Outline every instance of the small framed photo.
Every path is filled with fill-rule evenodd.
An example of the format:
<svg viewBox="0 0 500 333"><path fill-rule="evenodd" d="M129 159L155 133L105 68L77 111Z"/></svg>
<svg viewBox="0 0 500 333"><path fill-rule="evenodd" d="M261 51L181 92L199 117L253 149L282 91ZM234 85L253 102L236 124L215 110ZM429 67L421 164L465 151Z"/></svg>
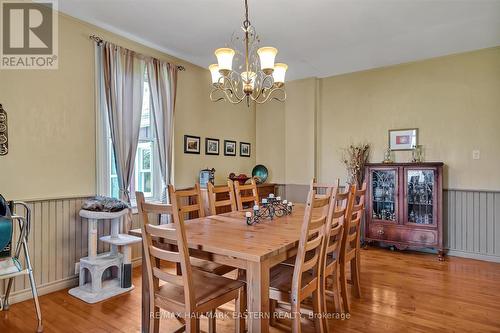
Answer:
<svg viewBox="0 0 500 333"><path fill-rule="evenodd" d="M200 137L196 136L186 135L184 135L184 153L196 154L200 154Z"/></svg>
<svg viewBox="0 0 500 333"><path fill-rule="evenodd" d="M240 142L240 156L245 157L250 157L251 153L251 144L249 143L244 142Z"/></svg>
<svg viewBox="0 0 500 333"><path fill-rule="evenodd" d="M219 139L209 138L205 138L205 154L208 155L219 155L219 144L220 140Z"/></svg>
<svg viewBox="0 0 500 333"><path fill-rule="evenodd" d="M401 150L412 150L418 143L418 129L396 129L394 130L389 130L389 146L390 150L396 151Z"/></svg>
<svg viewBox="0 0 500 333"><path fill-rule="evenodd" d="M224 140L224 155L227 156L236 156L236 141L228 140Z"/></svg>

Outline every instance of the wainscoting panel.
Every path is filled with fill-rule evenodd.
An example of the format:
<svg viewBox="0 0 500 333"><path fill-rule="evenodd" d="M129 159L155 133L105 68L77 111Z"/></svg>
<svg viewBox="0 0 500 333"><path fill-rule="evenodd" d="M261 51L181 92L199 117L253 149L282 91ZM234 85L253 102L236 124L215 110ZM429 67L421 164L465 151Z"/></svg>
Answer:
<svg viewBox="0 0 500 333"><path fill-rule="evenodd" d="M29 237L29 246L30 256L39 293L43 294L77 285L77 274L75 274L75 263L79 262L80 258L87 255L87 220L79 217L79 210L85 198L69 198L67 199L44 200L28 202L32 212L32 227ZM15 277L12 294L12 303L31 298L28 276ZM99 223L98 237L110 233L110 222ZM140 244L134 246L132 256L134 261L141 258ZM98 241L98 252L108 251L109 246ZM0 293L3 293L6 287L6 280L0 283ZM139 226L137 215L134 215L133 222L134 229ZM16 225L13 239L17 241L18 229ZM24 256L22 260L24 265Z"/></svg>
<svg viewBox="0 0 500 333"><path fill-rule="evenodd" d="M450 190L444 190L444 203L443 212L445 243L450 255L454 255L484 260L500 262L500 192L486 191L460 190Z"/></svg>

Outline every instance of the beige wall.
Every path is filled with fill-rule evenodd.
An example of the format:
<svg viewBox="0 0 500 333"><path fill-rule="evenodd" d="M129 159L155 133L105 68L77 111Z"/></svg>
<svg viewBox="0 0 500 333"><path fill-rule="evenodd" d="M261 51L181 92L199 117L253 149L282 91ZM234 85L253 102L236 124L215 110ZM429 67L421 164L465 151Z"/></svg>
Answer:
<svg viewBox="0 0 500 333"><path fill-rule="evenodd" d="M500 103L500 47L483 50L379 69L320 79L317 85L316 106L310 101L314 83L306 84L307 80L287 83L287 100L284 105L286 128L281 134L273 133L286 138L286 171L284 175L288 184L303 184L298 165L302 168L304 157L309 156L317 148L316 173L321 181L332 181L339 176L345 181L345 170L340 161L341 149L352 143L367 142L372 146L372 161L380 162L387 144L388 129L418 127L420 144L424 146L426 161L444 161L446 165L445 188L500 190ZM316 118L316 147L310 137L311 127L310 120ZM411 155L406 152L397 152L396 161L408 161ZM472 152L475 148L481 151L480 160L472 160ZM266 145L258 144L259 157L265 155ZM303 175L311 173L309 165L304 167ZM296 133L297 139L293 140L292 133ZM257 133L261 133L263 128L258 128Z"/></svg>
<svg viewBox="0 0 500 333"><path fill-rule="evenodd" d="M96 193L95 152L94 61L93 43L87 37L94 32L106 39L139 52L184 65L188 71L179 73L179 82L175 127L175 184L180 187L192 185L197 178L199 170L206 167L216 167L219 182L231 171L250 173L255 161L255 113L242 106L235 107L224 103L213 104L208 98L210 77L207 70L179 60L88 24L62 14L59 18L59 70L0 70L0 101L9 115L9 155L0 158L0 192L9 198L22 199L86 196ZM233 157L196 155L183 154L183 134L214 137L221 139L252 142L252 158Z"/></svg>
<svg viewBox="0 0 500 333"><path fill-rule="evenodd" d="M272 102L257 106L256 119L256 147L258 147L256 157L256 163L265 165L269 170L268 182L278 183L280 184L285 183L285 158L286 154L285 135L285 104L277 101Z"/></svg>

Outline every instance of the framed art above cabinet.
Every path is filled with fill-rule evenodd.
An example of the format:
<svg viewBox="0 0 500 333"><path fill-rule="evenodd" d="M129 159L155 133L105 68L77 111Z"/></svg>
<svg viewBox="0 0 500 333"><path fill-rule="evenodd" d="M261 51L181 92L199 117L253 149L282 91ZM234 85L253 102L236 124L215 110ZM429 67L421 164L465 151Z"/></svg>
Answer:
<svg viewBox="0 0 500 333"><path fill-rule="evenodd" d="M366 169L366 177L368 185L368 192L366 198L366 208L365 239L368 243L376 241L396 246L398 249L415 248L433 248L438 251L439 259L443 259L444 251L443 247L442 204L442 175L443 163L439 162L423 163L367 164Z"/></svg>

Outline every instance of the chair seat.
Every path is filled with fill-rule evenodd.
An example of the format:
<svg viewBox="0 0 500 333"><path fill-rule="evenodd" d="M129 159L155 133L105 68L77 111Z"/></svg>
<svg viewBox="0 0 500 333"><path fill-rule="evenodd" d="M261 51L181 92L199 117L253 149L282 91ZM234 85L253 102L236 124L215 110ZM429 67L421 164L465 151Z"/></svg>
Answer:
<svg viewBox="0 0 500 333"><path fill-rule="evenodd" d="M291 292L291 288L294 270L294 266L284 265L277 265L271 269L270 276L270 288L281 292ZM302 288L306 287L309 284L316 278L311 272L304 272L302 278Z"/></svg>
<svg viewBox="0 0 500 333"><path fill-rule="evenodd" d="M281 264L273 267L270 272L270 289L286 293L290 293L294 270L294 265L289 265ZM304 272L302 279L302 287L304 287L313 281L315 278L311 272ZM241 271L237 279L242 282L246 281L246 271L242 270Z"/></svg>
<svg viewBox="0 0 500 333"><path fill-rule="evenodd" d="M215 306L219 306L234 298L232 297L225 301L224 295L237 290L244 286L242 282L198 270L193 270L192 272L193 290L195 291L196 301L196 306L199 307L206 303L219 298L224 302ZM184 286L177 285L170 283L166 283L160 287L159 290L155 293L155 297L166 304L172 302L179 306L184 307L185 300L184 295Z"/></svg>
<svg viewBox="0 0 500 333"><path fill-rule="evenodd" d="M1 258L0 261L0 279L10 278L10 277L18 275L23 273L22 267L17 259L10 257L6 257L8 258Z"/></svg>
<svg viewBox="0 0 500 333"><path fill-rule="evenodd" d="M236 269L235 268L230 266L215 263L211 261L197 258L193 257L190 257L191 266L196 269L206 272L211 273L218 275L224 275Z"/></svg>

